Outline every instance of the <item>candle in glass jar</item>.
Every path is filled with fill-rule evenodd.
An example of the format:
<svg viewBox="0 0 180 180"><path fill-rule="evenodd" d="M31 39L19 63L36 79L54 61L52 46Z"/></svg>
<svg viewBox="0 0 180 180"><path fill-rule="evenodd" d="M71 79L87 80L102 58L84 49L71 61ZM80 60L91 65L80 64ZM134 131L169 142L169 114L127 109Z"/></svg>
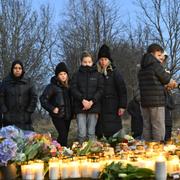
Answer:
<svg viewBox="0 0 180 180"><path fill-rule="evenodd" d="M33 164L34 168L34 179L37 180L43 180L44 178L44 162L40 160L36 160Z"/></svg>
<svg viewBox="0 0 180 180"><path fill-rule="evenodd" d="M166 180L167 176L166 163L166 161L164 157L163 156L159 156L156 160L155 165L155 174L156 180Z"/></svg>
<svg viewBox="0 0 180 180"><path fill-rule="evenodd" d="M91 172L91 178L94 179L98 179L99 175L101 171L101 166L98 159L92 159L91 164L90 162Z"/></svg>
<svg viewBox="0 0 180 180"><path fill-rule="evenodd" d="M54 180L61 178L60 177L59 162L59 161L55 159L51 159L49 162L49 179Z"/></svg>
<svg viewBox="0 0 180 180"><path fill-rule="evenodd" d="M89 162L87 161L89 160L83 160L80 164L81 177L84 178L90 177L91 173L91 165L90 167L91 163Z"/></svg>
<svg viewBox="0 0 180 180"><path fill-rule="evenodd" d="M21 169L22 179L27 180L33 180L34 178L34 168L33 164L28 164L26 165L21 165Z"/></svg>
<svg viewBox="0 0 180 180"><path fill-rule="evenodd" d="M91 165L91 178L94 179L98 179L100 172L100 163L98 162L92 162Z"/></svg>
<svg viewBox="0 0 180 180"><path fill-rule="evenodd" d="M70 162L69 163L69 174L70 178L79 178L80 177L79 162L78 160L74 161L74 160Z"/></svg>
<svg viewBox="0 0 180 180"><path fill-rule="evenodd" d="M61 173L61 179L65 179L69 178L69 165L68 161L63 161L61 165L61 169L60 167Z"/></svg>
<svg viewBox="0 0 180 180"><path fill-rule="evenodd" d="M145 160L145 168L150 168L148 169L154 170L155 168L155 164L154 160L150 159L146 159L148 160Z"/></svg>
<svg viewBox="0 0 180 180"><path fill-rule="evenodd" d="M170 158L167 162L167 170L169 174L175 173L179 171L180 169L179 168L180 160L179 162L179 157L177 156L174 156L170 157Z"/></svg>

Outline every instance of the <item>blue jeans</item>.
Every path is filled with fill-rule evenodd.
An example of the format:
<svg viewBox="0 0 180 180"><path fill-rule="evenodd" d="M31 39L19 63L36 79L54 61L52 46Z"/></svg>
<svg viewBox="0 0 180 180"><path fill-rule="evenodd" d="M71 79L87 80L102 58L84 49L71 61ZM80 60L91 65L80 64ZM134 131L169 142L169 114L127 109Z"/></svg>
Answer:
<svg viewBox="0 0 180 180"><path fill-rule="evenodd" d="M82 113L78 114L77 113L77 118L78 134L78 138L79 142L81 142L85 141L88 136L88 139L95 139L95 128L97 123L98 115L97 113L91 113L87 114Z"/></svg>

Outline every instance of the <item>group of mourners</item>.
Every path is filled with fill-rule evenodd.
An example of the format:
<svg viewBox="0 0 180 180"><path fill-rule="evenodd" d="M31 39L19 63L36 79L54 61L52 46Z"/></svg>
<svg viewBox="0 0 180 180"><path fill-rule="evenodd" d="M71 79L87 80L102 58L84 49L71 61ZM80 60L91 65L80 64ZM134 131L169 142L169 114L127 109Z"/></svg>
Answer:
<svg viewBox="0 0 180 180"><path fill-rule="evenodd" d="M127 92L125 82L119 70L114 65L109 46L103 44L99 50L98 55L98 60L95 62L91 54L86 51L83 52L80 60L80 66L77 72L71 77L65 62L61 62L56 66L54 75L40 97L41 106L48 112L58 133L58 142L67 147L68 132L72 118L77 120L77 140L81 143L89 139L93 140L104 136L108 138L118 131L122 129L121 117L124 113L127 106ZM177 86L177 83L171 79L170 73L166 71L162 64L166 57L163 48L157 44L151 44L148 48L146 54L142 57L140 70L138 74L140 94L136 98L139 105L135 111L140 113L139 117L132 121L132 130L135 137L140 136L147 141L165 141L165 117L166 95L169 91ZM26 77L23 64L20 60L15 60L12 64L10 74L1 82L0 89L0 110L2 126L13 125L25 130L32 130L32 125L31 116L36 107L38 98L35 89L34 84L30 78ZM134 106L128 106L128 112L132 115ZM138 136L135 131L139 125Z"/></svg>

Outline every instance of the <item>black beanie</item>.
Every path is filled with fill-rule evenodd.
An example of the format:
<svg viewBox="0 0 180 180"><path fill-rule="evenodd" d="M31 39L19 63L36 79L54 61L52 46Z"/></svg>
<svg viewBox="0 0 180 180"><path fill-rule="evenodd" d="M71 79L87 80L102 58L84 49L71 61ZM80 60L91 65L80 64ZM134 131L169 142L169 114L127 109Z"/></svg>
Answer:
<svg viewBox="0 0 180 180"><path fill-rule="evenodd" d="M98 55L98 60L103 57L107 58L111 61L112 61L110 52L110 48L105 44L103 44L99 50Z"/></svg>
<svg viewBox="0 0 180 180"><path fill-rule="evenodd" d="M11 72L12 76L14 76L13 71L14 66L17 64L19 64L22 68L22 73L21 77L24 75L25 71L24 72L24 67L22 62L18 60L16 60L12 62L11 68Z"/></svg>
<svg viewBox="0 0 180 180"><path fill-rule="evenodd" d="M68 75L68 70L66 64L63 62L62 62L58 64L55 69L55 73L56 77L60 72L66 72Z"/></svg>

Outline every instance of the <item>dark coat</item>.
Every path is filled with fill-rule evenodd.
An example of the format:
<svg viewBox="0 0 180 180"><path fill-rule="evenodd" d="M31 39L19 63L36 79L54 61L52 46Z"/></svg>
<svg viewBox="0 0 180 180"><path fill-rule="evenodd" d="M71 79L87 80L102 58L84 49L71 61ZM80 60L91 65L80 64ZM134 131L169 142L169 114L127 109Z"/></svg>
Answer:
<svg viewBox="0 0 180 180"><path fill-rule="evenodd" d="M118 114L118 110L119 108L123 108L125 109L127 105L127 92L125 83L122 76L118 70L114 68L113 71L108 69L107 76L103 76L104 78L104 93L102 101L102 109L99 121L98 122L96 129L96 134L99 136L105 135L106 137L111 136L122 128L122 125L121 118Z"/></svg>
<svg viewBox="0 0 180 180"><path fill-rule="evenodd" d="M128 112L131 116L131 130L133 134L133 136L134 138L139 137L142 135L143 127L143 119L141 113L140 104L141 103L137 101L136 98L134 98L129 102L127 110Z"/></svg>
<svg viewBox="0 0 180 180"><path fill-rule="evenodd" d="M17 79L13 78L11 74L8 76L3 80L0 92L0 103L1 111L3 114L3 121L8 124L13 124L19 126L16 124L31 124L31 115L34 111L36 107L37 100L37 96L32 81L28 78L24 77Z"/></svg>
<svg viewBox="0 0 180 180"><path fill-rule="evenodd" d="M141 106L144 107L156 107L165 106L165 100L164 85L169 83L170 79L171 79L170 74L165 71L163 67L160 63L153 55L149 54L146 54L142 59L141 64L141 68L138 75L139 83L141 98Z"/></svg>
<svg viewBox="0 0 180 180"><path fill-rule="evenodd" d="M40 98L40 101L43 108L47 110L52 118L64 118L68 120L71 118L71 103L70 92L69 88L65 87L57 80L55 76L51 78L51 81L49 85L48 84ZM53 113L53 111L55 107L58 107L60 110L58 114Z"/></svg>
<svg viewBox="0 0 180 180"><path fill-rule="evenodd" d="M96 66L89 67L81 66L79 69L79 71L73 75L71 87L72 94L74 99L74 109L75 113L100 113L101 109L101 103L100 101L103 94L103 89L104 85L103 81L103 77L97 70ZM82 110L83 108L82 101L83 99L90 100L92 100L94 104L92 105L91 109L87 110Z"/></svg>

